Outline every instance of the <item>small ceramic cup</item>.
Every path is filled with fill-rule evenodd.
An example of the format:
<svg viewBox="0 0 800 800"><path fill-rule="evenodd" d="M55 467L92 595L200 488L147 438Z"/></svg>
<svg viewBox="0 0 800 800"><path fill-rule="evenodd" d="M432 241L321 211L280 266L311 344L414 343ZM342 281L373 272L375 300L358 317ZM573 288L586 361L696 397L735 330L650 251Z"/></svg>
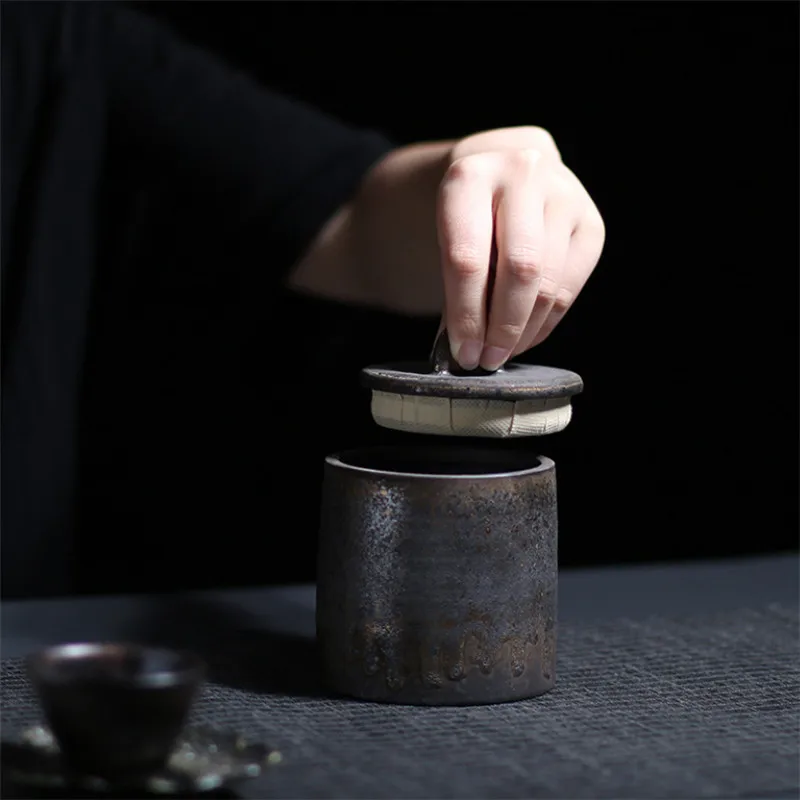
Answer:
<svg viewBox="0 0 800 800"><path fill-rule="evenodd" d="M56 646L34 654L27 661L28 673L37 694L47 722L60 748L65 768L71 772L105 779L114 784L135 783L163 768L184 725L194 699L204 681L205 667L200 658L190 653L125 644L77 643Z"/></svg>

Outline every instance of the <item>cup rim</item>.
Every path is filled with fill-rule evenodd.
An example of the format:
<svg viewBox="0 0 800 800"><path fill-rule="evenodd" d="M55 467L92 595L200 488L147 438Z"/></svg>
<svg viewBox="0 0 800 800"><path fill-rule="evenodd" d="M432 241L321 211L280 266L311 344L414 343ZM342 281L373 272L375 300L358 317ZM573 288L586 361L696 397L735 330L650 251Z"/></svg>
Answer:
<svg viewBox="0 0 800 800"><path fill-rule="evenodd" d="M121 642L66 642L41 649L26 658L26 667L31 680L43 687L52 687L69 684L74 678L63 674L60 667L69 661L78 661L104 655L131 656L159 655L169 659L171 665L133 675L119 676L110 671L106 674L101 673L96 679L100 681L146 689L176 687L202 683L206 672L205 663L199 655L186 650Z"/></svg>

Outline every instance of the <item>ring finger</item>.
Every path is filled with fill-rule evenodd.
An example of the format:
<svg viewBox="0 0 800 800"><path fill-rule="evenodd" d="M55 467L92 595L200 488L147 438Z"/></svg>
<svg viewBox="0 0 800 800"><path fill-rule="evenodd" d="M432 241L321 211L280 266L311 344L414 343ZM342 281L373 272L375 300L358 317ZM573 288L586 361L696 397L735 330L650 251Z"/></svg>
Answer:
<svg viewBox="0 0 800 800"><path fill-rule="evenodd" d="M561 301L564 290L562 286L565 274L565 267L570 249L570 244L576 225L571 203L555 201L547 204L545 208L545 224L547 241L543 273L541 277L535 304L525 329L512 355L517 355L529 349L540 330L550 315L556 303Z"/></svg>

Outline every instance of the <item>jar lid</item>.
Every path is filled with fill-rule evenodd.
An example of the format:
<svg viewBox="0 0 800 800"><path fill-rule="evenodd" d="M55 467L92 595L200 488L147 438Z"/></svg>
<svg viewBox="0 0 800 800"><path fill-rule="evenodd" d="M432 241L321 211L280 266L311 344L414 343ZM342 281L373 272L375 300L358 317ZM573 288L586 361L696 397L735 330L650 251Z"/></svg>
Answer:
<svg viewBox="0 0 800 800"><path fill-rule="evenodd" d="M501 437L542 435L564 429L571 418L571 397L583 391L583 381L577 373L552 367L511 362L495 372L480 370L464 372L452 358L445 330L437 338L429 362L413 362L371 366L361 370L362 384L372 390L372 415L377 424L394 429L444 435Z"/></svg>
<svg viewBox="0 0 800 800"><path fill-rule="evenodd" d="M547 366L510 363L494 373L470 373L458 375L448 371L438 372L432 371L430 365L416 362L371 366L362 370L362 384L373 390L410 395L433 397L514 401L518 400L569 397L580 393L584 387L580 376L570 371Z"/></svg>

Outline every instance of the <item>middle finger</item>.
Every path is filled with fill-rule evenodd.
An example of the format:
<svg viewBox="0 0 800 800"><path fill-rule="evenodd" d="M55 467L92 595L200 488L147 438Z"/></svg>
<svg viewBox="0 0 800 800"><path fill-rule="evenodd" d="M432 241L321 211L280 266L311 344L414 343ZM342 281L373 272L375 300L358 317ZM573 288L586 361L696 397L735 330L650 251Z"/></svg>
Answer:
<svg viewBox="0 0 800 800"><path fill-rule="evenodd" d="M547 248L544 213L544 194L533 179L508 184L502 191L496 211L495 233L497 248L496 274L490 305L486 337L480 364L485 370L495 370L504 364L517 346L525 330L534 307L544 269L544 260Z"/></svg>

